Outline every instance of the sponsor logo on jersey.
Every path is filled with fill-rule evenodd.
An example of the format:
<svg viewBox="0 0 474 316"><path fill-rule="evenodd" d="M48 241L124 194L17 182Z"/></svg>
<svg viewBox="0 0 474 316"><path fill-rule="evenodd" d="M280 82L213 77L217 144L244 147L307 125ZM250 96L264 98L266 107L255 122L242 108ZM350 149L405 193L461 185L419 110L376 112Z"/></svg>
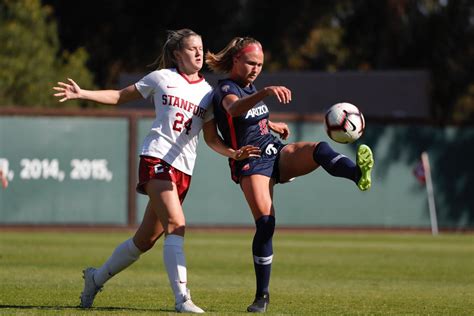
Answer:
<svg viewBox="0 0 474 316"><path fill-rule="evenodd" d="M205 114L207 110L189 101L173 95L164 94L162 97L162 105L165 106L172 106L180 108L188 112L192 113L196 116L201 117L199 118L204 119Z"/></svg>
<svg viewBox="0 0 474 316"><path fill-rule="evenodd" d="M221 88L222 91L224 92L228 92L230 88L230 86L228 85L223 85Z"/></svg>
<svg viewBox="0 0 474 316"><path fill-rule="evenodd" d="M250 109L247 113L246 117L244 118L246 119L250 117L254 118L255 116L259 116L265 114L269 112L268 107L264 104L254 108Z"/></svg>

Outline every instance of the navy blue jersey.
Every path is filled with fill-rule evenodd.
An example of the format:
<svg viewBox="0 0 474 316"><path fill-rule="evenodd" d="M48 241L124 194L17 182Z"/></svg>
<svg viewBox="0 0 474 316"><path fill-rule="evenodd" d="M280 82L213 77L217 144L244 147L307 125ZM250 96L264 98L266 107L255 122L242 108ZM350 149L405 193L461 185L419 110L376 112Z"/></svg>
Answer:
<svg viewBox="0 0 474 316"><path fill-rule="evenodd" d="M245 175L258 173L272 176L274 161L282 146L281 142L277 137L270 133L268 126L269 110L266 104L262 101L259 102L245 113L239 116L233 117L226 111L222 104L222 100L228 95L233 94L240 98L244 98L257 92L255 87L252 83L247 87L241 87L234 81L230 79L218 80L218 84L213 93L214 118L226 145L232 148L237 149L245 145L251 145L259 147L262 151L262 155L261 159L270 159L272 163L264 168L260 168L260 163L254 158L247 159L240 161L229 159L229 163L233 180L238 183L240 175ZM259 170L253 170L253 165Z"/></svg>
<svg viewBox="0 0 474 316"><path fill-rule="evenodd" d="M247 87L241 87L234 81L230 79L218 80L218 85L214 92L213 99L215 119L219 130L226 144L230 147L237 149L245 145L253 145L262 148L267 144L271 142L279 141L276 137L269 132L268 124L269 112L267 105L262 101L258 102L254 107L242 115L234 117L230 116L222 105L222 101L225 96L232 94L240 98L243 98L258 92L253 84Z"/></svg>

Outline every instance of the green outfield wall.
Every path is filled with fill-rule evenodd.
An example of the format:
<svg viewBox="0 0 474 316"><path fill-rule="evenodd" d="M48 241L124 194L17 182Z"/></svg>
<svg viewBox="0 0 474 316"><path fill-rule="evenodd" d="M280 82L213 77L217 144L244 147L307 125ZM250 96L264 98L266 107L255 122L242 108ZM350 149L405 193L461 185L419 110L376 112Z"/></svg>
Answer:
<svg viewBox="0 0 474 316"><path fill-rule="evenodd" d="M373 188L367 192L359 192L355 184L345 179L332 177L321 168L310 174L296 179L292 183L276 185L274 200L278 224L287 226L370 227L426 227L430 227L430 221L426 190L413 174L413 170L419 161L421 152L426 151L430 157L438 219L440 227L459 229L470 227L474 229L474 168L472 163L474 135L474 128L440 128L423 125L371 124L369 120L367 132L357 145L340 145L330 141L326 135L322 124L306 123L289 125L293 133L289 141L311 141L318 140L330 142L335 149L351 158L355 157L356 146L362 142L370 145L373 149L376 161L373 177ZM232 182L226 161L212 152L205 144L201 144L196 168L188 198L184 205L188 222L195 224L243 225L252 224L252 217L238 186Z"/></svg>
<svg viewBox="0 0 474 316"><path fill-rule="evenodd" d="M0 166L10 180L9 188L0 191L0 225L38 224L87 225L135 225L140 222L148 197L135 193L130 181L137 173L136 162L131 161L129 151L137 156L142 141L152 124L152 113L140 116L125 113L108 117L89 116L4 115L0 111ZM414 123L398 121L385 122L368 119L366 133L360 141L372 146L376 160L376 166L373 175L373 189L361 193L353 183L345 179L331 177L321 168L290 183L276 185L274 198L278 226L329 227L420 228L430 228L430 221L426 191L413 174L413 170L419 161L421 152L425 151L430 155L439 227L453 229L474 229L474 168L472 163L474 136L474 127L440 127L420 122ZM188 225L211 226L245 226L254 224L239 187L231 181L227 160L212 152L201 139L198 158L190 190L184 205ZM278 116L274 119L285 119L289 124L292 134L289 141L328 141L337 150L353 159L357 145L339 145L329 140L320 121L294 121Z"/></svg>
<svg viewBox="0 0 474 316"><path fill-rule="evenodd" d="M10 181L8 188L0 191L0 224L127 224L127 164L128 120L123 118L44 117L20 116L10 117L0 116L0 166L5 172Z"/></svg>

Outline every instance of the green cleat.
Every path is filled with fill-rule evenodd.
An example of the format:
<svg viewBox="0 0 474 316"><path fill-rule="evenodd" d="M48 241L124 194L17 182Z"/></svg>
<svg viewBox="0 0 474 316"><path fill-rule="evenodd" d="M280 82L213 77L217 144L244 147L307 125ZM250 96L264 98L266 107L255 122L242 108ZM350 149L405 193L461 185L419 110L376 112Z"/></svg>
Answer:
<svg viewBox="0 0 474 316"><path fill-rule="evenodd" d="M357 187L362 191L368 190L371 186L371 172L373 168L374 164L374 160L372 152L370 148L366 145L360 145L357 151L357 165L360 169L361 173L361 177L358 182Z"/></svg>

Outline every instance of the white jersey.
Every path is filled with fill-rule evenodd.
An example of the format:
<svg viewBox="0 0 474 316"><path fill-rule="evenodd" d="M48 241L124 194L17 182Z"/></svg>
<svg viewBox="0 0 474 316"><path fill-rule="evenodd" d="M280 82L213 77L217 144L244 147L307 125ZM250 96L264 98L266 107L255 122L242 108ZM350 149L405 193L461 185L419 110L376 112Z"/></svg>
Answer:
<svg viewBox="0 0 474 316"><path fill-rule="evenodd" d="M144 140L140 154L159 158L186 174L192 175L195 163L198 140L203 124L213 118L211 87L203 78L194 82L189 81L175 69L163 69L149 73L134 85L144 98L152 95L155 108L156 117L153 123L151 130Z"/></svg>

